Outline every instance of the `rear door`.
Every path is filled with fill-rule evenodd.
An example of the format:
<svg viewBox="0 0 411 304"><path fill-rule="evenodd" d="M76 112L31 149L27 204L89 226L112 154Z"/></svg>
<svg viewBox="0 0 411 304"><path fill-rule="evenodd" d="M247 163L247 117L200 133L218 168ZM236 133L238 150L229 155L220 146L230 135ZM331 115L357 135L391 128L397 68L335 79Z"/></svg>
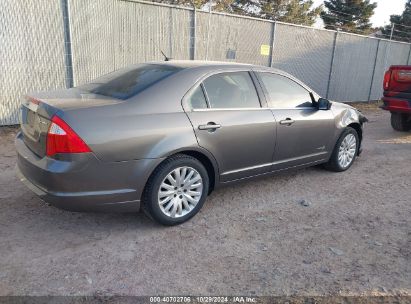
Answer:
<svg viewBox="0 0 411 304"><path fill-rule="evenodd" d="M248 71L218 73L210 76L190 91L184 99L183 103L187 114L193 126L199 145L211 152L217 160L220 173L220 178L222 182L238 179L262 173L270 170L275 143L275 122L271 111L267 108L263 108L253 80Z"/></svg>
<svg viewBox="0 0 411 304"><path fill-rule="evenodd" d="M332 139L335 131L334 119L332 111L319 110L313 105L309 91L301 85L292 79L282 75L266 72L259 72L257 74L260 81L267 96L268 105L272 112L276 120L277 128L277 141L274 155L272 171L322 161L327 158L333 147Z"/></svg>

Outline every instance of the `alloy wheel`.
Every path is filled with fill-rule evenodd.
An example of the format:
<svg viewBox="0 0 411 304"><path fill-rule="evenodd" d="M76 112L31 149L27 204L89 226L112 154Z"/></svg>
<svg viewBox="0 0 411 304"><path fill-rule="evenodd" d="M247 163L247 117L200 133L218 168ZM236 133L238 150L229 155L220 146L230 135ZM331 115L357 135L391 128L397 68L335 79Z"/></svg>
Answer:
<svg viewBox="0 0 411 304"><path fill-rule="evenodd" d="M158 203L161 211L167 216L173 218L183 217L192 211L201 199L203 192L203 181L199 172L195 168L185 166L183 167L179 167L170 172L163 180L159 188L158 195Z"/></svg>
<svg viewBox="0 0 411 304"><path fill-rule="evenodd" d="M339 148L338 157L338 161L339 165L343 168L347 168L353 161L357 150L357 142L356 137L352 134L348 134L343 140Z"/></svg>

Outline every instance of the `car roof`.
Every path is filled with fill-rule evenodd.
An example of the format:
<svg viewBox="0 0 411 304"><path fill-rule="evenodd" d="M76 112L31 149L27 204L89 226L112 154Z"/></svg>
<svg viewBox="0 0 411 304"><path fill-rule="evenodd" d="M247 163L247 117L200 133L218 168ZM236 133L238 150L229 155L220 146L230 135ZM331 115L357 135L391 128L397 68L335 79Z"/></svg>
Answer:
<svg viewBox="0 0 411 304"><path fill-rule="evenodd" d="M263 69L268 69L280 72L282 71L272 68L265 66L255 65L246 63L230 62L216 61L194 60L176 60L172 59L168 61L155 61L147 62L147 64L167 65L185 69L189 68L202 67L223 67L227 68L234 67L245 67Z"/></svg>
<svg viewBox="0 0 411 304"><path fill-rule="evenodd" d="M295 81L304 87L311 92L316 93L308 86L303 82L297 78L290 74L282 70L270 67L258 65L249 64L245 63L229 62L215 61L193 60L176 60L172 59L167 61L157 61L147 62L147 64L165 65L187 70L193 70L191 69L201 68L204 73L207 72L212 71L216 69L220 70L225 68L228 69L246 67L253 70L258 71L265 71L285 76Z"/></svg>
<svg viewBox="0 0 411 304"><path fill-rule="evenodd" d="M172 59L168 61L158 61L148 62L148 64L168 65L180 68L190 68L208 66L222 66L226 67L233 66L239 67L237 66L246 66L250 67L253 65L243 63L229 62L214 61L196 60L174 60Z"/></svg>
<svg viewBox="0 0 411 304"><path fill-rule="evenodd" d="M147 62L147 64L165 65L183 69L200 68L209 68L210 70L215 69L228 68L238 68L245 67L256 70L264 70L273 72L284 75L291 76L291 75L281 70L275 68L264 66L244 63L232 62L215 61L195 60L176 60L172 59L167 61L157 61Z"/></svg>

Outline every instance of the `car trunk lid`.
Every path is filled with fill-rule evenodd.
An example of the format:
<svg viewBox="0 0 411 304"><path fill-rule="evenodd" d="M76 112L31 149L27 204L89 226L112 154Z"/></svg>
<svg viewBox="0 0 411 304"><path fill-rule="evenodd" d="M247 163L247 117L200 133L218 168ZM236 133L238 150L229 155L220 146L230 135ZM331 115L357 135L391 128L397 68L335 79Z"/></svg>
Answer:
<svg viewBox="0 0 411 304"><path fill-rule="evenodd" d="M66 111L77 109L114 104L122 101L95 94L85 94L80 90L74 88L67 90L60 90L52 92L36 93L26 97L22 104L20 114L20 123L24 142L29 149L39 157L43 157L46 155L47 141L47 136L51 123L52 117L57 114L62 117Z"/></svg>

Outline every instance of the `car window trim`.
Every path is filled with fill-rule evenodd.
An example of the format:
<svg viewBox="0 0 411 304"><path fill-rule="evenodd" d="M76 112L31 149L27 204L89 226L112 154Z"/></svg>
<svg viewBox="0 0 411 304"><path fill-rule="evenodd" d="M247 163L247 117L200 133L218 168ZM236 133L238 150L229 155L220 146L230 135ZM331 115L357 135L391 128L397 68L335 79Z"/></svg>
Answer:
<svg viewBox="0 0 411 304"><path fill-rule="evenodd" d="M270 110L317 110L317 108L315 107L301 107L285 108L277 108L269 107Z"/></svg>
<svg viewBox="0 0 411 304"><path fill-rule="evenodd" d="M309 90L298 82L286 75L274 72L266 71L254 71L259 82L262 88L266 98L268 108L272 110L294 110L311 109L315 109L315 107L314 106L310 107L274 107L270 106L271 99L268 91L260 75L264 73L267 74L275 75L279 76L284 77L295 83L305 90L308 94L309 97L310 95L310 90Z"/></svg>
<svg viewBox="0 0 411 304"><path fill-rule="evenodd" d="M200 87L205 101L206 101L206 109L210 108L209 107L209 103L205 91L201 82L200 83L196 83L194 86L189 89L183 97L181 101L181 104L184 110L184 111L188 111L201 110L199 109L194 109L188 101L188 100L196 90Z"/></svg>
<svg viewBox="0 0 411 304"><path fill-rule="evenodd" d="M208 105L208 109L200 109L194 110L194 109L191 111L206 110L215 110L219 109L224 110L239 110L244 109L242 110L259 109L265 109L262 105L261 98L258 92L258 90L251 73L251 70L241 70L237 71L220 71L216 73L209 75L203 79L202 78L201 84L205 94L206 100ZM246 72L250 78L254 88L259 103L259 107L255 107L249 108L251 107L241 108L215 108L211 107L211 103L209 101L208 94L206 89L204 85L204 81L210 77L221 74L237 73L241 73L242 72Z"/></svg>
<svg viewBox="0 0 411 304"><path fill-rule="evenodd" d="M214 111L237 111L241 110L245 111L245 110L249 111L251 110L255 111L260 110L267 110L267 108L266 107L263 107L259 108L211 108L197 109L193 109L190 111L197 112Z"/></svg>
<svg viewBox="0 0 411 304"><path fill-rule="evenodd" d="M203 83L203 80L200 84L201 89L203 93L204 97L206 101L207 109L210 109L211 107L211 106L208 95L206 91Z"/></svg>
<svg viewBox="0 0 411 304"><path fill-rule="evenodd" d="M260 106L262 108L268 108L268 104L267 99L264 92L262 85L260 83L255 71L251 70L249 72L253 82L256 89L257 94L259 98Z"/></svg>

